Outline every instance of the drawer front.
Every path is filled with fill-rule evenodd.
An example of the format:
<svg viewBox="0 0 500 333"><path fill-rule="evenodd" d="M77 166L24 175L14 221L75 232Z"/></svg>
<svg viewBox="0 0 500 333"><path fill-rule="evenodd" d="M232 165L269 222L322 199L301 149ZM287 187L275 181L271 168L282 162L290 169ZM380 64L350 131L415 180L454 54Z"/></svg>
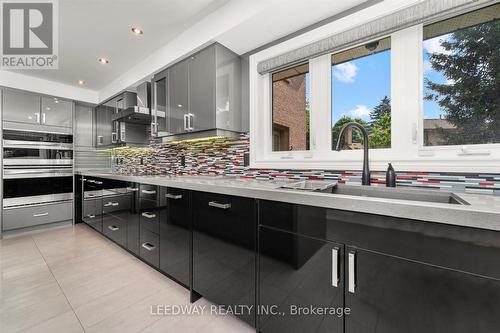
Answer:
<svg viewBox="0 0 500 333"><path fill-rule="evenodd" d="M253 248L255 241L251 235L255 234L256 225L255 220L255 204L253 199L209 193L199 192L193 192L193 229L200 232L250 248Z"/></svg>
<svg viewBox="0 0 500 333"><path fill-rule="evenodd" d="M107 197L103 197L103 204L102 202L103 209L103 213L111 213L125 210L129 210L131 207L131 194L125 194L123 195L111 196Z"/></svg>
<svg viewBox="0 0 500 333"><path fill-rule="evenodd" d="M140 242L140 256L141 258L155 267L159 267L159 236L156 234L142 228L141 227Z"/></svg>
<svg viewBox="0 0 500 333"><path fill-rule="evenodd" d="M3 229L5 231L51 223L64 221L72 219L72 202L68 202L64 203L31 207L25 207L9 209L5 209L3 213Z"/></svg>
<svg viewBox="0 0 500 333"><path fill-rule="evenodd" d="M122 246L126 246L127 234L127 225L126 221L112 215L106 214L103 217L103 233L114 241L118 244Z"/></svg>
<svg viewBox="0 0 500 333"><path fill-rule="evenodd" d="M160 212L157 210L143 210L145 211L141 211L140 217L140 221L141 229L145 229L156 234L160 233L159 232L159 218Z"/></svg>
<svg viewBox="0 0 500 333"><path fill-rule="evenodd" d="M157 201L159 196L159 191L158 186L154 185L152 185L140 184L140 197L154 201Z"/></svg>
<svg viewBox="0 0 500 333"><path fill-rule="evenodd" d="M154 209L158 207L158 201L145 198L139 198L139 206L141 210L143 210Z"/></svg>
<svg viewBox="0 0 500 333"><path fill-rule="evenodd" d="M83 202L83 209L82 213L84 218L90 216L88 215L93 215L97 216L102 214L102 202L101 198L97 199L85 199Z"/></svg>

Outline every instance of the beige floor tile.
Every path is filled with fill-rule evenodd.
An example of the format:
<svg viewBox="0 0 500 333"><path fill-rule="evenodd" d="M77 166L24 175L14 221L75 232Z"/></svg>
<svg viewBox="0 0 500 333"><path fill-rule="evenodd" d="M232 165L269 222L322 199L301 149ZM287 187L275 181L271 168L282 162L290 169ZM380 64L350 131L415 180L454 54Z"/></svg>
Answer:
<svg viewBox="0 0 500 333"><path fill-rule="evenodd" d="M78 319L75 315L73 311L68 311L59 315L49 319L39 324L22 331L22 333L83 333L84 331Z"/></svg>
<svg viewBox="0 0 500 333"><path fill-rule="evenodd" d="M124 333L133 333L141 331L162 318L151 314L151 307L155 306L158 304L185 304L189 303L188 298L189 292L185 289L181 287L177 288L170 288L147 298L127 308L117 312L96 324L85 329L87 333L98 332L102 332L111 333L115 332Z"/></svg>
<svg viewBox="0 0 500 333"><path fill-rule="evenodd" d="M255 328L240 320L235 317L228 315L223 316L218 316L205 327L200 330L199 333L255 333Z"/></svg>

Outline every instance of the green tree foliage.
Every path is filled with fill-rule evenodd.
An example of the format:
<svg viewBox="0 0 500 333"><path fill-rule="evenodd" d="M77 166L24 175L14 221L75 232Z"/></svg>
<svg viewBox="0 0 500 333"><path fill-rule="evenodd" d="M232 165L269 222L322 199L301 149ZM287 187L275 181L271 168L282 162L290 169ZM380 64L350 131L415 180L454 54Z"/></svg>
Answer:
<svg viewBox="0 0 500 333"><path fill-rule="evenodd" d="M340 118L332 128L332 149L335 149L340 131L344 125L350 122L356 122L360 124L366 128L368 128L369 124L361 118L353 118L345 115ZM353 129L353 142L358 143L363 143L363 137L360 131L356 129ZM342 138L343 142L342 147L346 148L345 147L345 136Z"/></svg>
<svg viewBox="0 0 500 333"><path fill-rule="evenodd" d="M390 99L388 96L384 96L383 98L377 106L375 106L370 114L370 118L372 122L373 123L378 121L382 117L387 114L391 115L391 108Z"/></svg>
<svg viewBox="0 0 500 333"><path fill-rule="evenodd" d="M370 148L391 148L391 115L389 111L389 113L385 113L380 116L376 121L371 124L369 139Z"/></svg>
<svg viewBox="0 0 500 333"><path fill-rule="evenodd" d="M425 99L436 101L443 111L446 119L455 126L456 130L443 132L445 144L468 144L495 143L500 142L500 19L454 32L449 39L441 42L442 47L448 52L430 54L429 60L433 69L442 72L451 84L441 84L426 80L425 84L431 92L426 95Z"/></svg>

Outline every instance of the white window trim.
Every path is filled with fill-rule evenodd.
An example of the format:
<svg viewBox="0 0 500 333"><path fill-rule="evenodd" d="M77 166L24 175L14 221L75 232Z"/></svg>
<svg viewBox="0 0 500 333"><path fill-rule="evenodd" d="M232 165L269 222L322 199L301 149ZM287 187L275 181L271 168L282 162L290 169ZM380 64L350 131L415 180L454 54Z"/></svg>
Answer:
<svg viewBox="0 0 500 333"><path fill-rule="evenodd" d="M463 172L487 172L498 173L500 169L500 144L489 144L454 146L423 146L423 57L422 24L391 33L391 105L392 115L391 148L370 150L370 170L385 170L390 161L397 170L408 171ZM362 166L362 151L358 150L331 151L331 54L325 55L309 60L310 81L311 133L311 146L309 151L272 152L272 102L270 73L262 75L257 72L257 64L261 61L310 43L323 37L322 32L315 30L257 53L250 56L250 168L354 170L360 170Z"/></svg>

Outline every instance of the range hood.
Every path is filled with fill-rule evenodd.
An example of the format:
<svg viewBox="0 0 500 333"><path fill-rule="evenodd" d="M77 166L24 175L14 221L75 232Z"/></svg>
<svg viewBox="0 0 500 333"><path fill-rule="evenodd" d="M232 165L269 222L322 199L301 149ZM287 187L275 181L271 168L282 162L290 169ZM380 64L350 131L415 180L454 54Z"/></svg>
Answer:
<svg viewBox="0 0 500 333"><path fill-rule="evenodd" d="M135 103L125 103L122 108L118 108L118 112L112 115L112 121L127 123L132 123L146 125L151 125L151 114L150 107L151 93L150 82L144 82L137 87L137 91Z"/></svg>

